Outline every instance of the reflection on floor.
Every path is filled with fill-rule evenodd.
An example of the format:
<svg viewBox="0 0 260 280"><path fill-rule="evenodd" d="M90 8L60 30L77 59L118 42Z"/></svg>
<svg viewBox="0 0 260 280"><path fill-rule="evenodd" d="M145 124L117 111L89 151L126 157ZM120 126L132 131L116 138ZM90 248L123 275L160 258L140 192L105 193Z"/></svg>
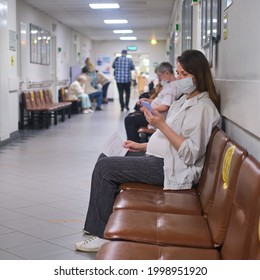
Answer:
<svg viewBox="0 0 260 280"><path fill-rule="evenodd" d="M110 135L115 131L119 131L121 135L125 137L123 121L128 112L121 113L119 103L117 99L103 106L103 111L85 115L84 114L74 115L63 123L59 122L57 126L51 125L50 129L33 129L21 131L21 136L13 142L0 148L0 260L34 259L47 260L76 260L95 259L95 254L80 253L74 250L74 243L85 238L82 229L88 205L91 175L96 159L102 150L102 146ZM134 107L135 100L131 100L130 109Z"/></svg>

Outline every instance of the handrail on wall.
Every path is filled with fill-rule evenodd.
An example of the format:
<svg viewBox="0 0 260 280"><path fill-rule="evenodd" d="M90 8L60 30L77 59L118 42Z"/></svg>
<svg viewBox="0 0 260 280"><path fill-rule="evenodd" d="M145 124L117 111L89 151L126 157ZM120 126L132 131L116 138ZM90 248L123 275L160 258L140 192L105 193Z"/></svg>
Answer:
<svg viewBox="0 0 260 280"><path fill-rule="evenodd" d="M20 81L19 84L19 89L22 90L24 86L26 89L41 88L51 87L55 81L51 80L35 81L29 80L31 81ZM65 87L69 85L70 81L69 79L64 79L62 80L57 80L57 86Z"/></svg>
<svg viewBox="0 0 260 280"><path fill-rule="evenodd" d="M66 87L69 83L69 79L64 79L62 80L57 80L57 85L59 86Z"/></svg>
<svg viewBox="0 0 260 280"><path fill-rule="evenodd" d="M46 80L44 81L28 81L27 84L27 88L31 89L32 88L50 87L53 83L53 80Z"/></svg>

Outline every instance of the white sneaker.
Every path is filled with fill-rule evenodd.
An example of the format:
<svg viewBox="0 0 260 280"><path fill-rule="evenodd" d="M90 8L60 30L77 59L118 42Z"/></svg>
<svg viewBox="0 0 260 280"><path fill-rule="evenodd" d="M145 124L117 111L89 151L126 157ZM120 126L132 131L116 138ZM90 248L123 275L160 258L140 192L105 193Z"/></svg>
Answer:
<svg viewBox="0 0 260 280"><path fill-rule="evenodd" d="M97 252L102 245L109 241L109 240L102 239L95 236L91 236L90 238L83 241L79 242L75 244L75 248L80 251L85 252Z"/></svg>
<svg viewBox="0 0 260 280"><path fill-rule="evenodd" d="M95 110L89 109L88 108L89 113L93 113L94 111Z"/></svg>
<svg viewBox="0 0 260 280"><path fill-rule="evenodd" d="M89 114L90 113L88 109L86 109L81 113L85 114Z"/></svg>

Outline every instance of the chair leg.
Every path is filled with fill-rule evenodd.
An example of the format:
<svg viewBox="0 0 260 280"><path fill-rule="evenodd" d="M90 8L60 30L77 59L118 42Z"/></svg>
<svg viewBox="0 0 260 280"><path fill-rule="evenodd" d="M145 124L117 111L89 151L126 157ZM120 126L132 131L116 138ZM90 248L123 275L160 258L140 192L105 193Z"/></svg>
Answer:
<svg viewBox="0 0 260 280"><path fill-rule="evenodd" d="M54 125L57 125L58 121L58 119L57 114L58 116L57 111L55 111L54 114Z"/></svg>
<svg viewBox="0 0 260 280"><path fill-rule="evenodd" d="M48 129L50 125L51 119L50 113L48 112L46 112L45 117L46 117L45 120L45 127ZM55 119L54 122L55 124Z"/></svg>
<svg viewBox="0 0 260 280"><path fill-rule="evenodd" d="M63 108L65 109L61 109L61 121L64 122L65 120L65 110L67 109Z"/></svg>

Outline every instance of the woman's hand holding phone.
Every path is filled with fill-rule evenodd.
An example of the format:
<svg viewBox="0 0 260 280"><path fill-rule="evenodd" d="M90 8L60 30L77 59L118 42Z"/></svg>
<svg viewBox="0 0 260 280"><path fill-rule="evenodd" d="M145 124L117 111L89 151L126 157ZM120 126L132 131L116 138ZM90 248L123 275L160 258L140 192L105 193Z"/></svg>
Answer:
<svg viewBox="0 0 260 280"><path fill-rule="evenodd" d="M150 112L154 115L155 115L152 108L150 103L146 101L141 101L141 105L147 108L149 111Z"/></svg>

